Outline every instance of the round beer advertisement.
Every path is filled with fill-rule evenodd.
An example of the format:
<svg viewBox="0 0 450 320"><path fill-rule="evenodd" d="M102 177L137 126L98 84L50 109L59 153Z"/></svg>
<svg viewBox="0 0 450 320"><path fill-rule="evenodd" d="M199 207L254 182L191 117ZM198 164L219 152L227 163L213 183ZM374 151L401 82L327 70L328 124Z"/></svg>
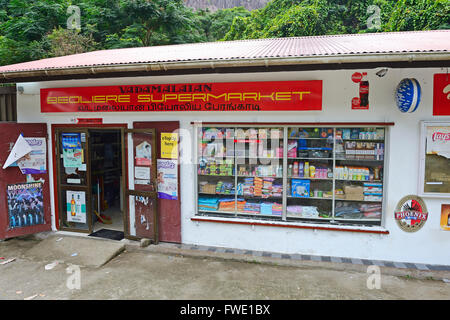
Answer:
<svg viewBox="0 0 450 320"><path fill-rule="evenodd" d="M401 199L397 205L395 212L395 218L398 225L403 231L410 232L415 232L421 229L427 220L428 214L426 206L424 202L420 197L413 195L408 195Z"/></svg>

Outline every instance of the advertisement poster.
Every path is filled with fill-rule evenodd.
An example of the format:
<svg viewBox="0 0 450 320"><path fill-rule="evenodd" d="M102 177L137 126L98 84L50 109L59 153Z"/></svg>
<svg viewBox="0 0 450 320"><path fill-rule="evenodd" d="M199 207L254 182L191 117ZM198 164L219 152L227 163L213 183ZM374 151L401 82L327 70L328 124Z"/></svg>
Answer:
<svg viewBox="0 0 450 320"><path fill-rule="evenodd" d="M164 199L177 200L178 196L178 173L177 160L157 159L157 176L158 196L160 199Z"/></svg>
<svg viewBox="0 0 450 320"><path fill-rule="evenodd" d="M450 115L450 77L448 73L442 74L434 74L433 89L433 116L446 116Z"/></svg>
<svg viewBox="0 0 450 320"><path fill-rule="evenodd" d="M450 126L444 126L440 127L438 126L427 126L426 147L426 155L434 154L450 159Z"/></svg>
<svg viewBox="0 0 450 320"><path fill-rule="evenodd" d="M20 159L16 162L22 173L23 174L41 174L46 173L46 138L29 138L25 137L26 142L31 146L32 151Z"/></svg>
<svg viewBox="0 0 450 320"><path fill-rule="evenodd" d="M177 159L178 157L178 134L176 133L161 133L161 158Z"/></svg>
<svg viewBox="0 0 450 320"><path fill-rule="evenodd" d="M66 191L67 198L66 202L67 214L67 221L69 222L86 223L86 205L85 192L79 191Z"/></svg>
<svg viewBox="0 0 450 320"><path fill-rule="evenodd" d="M448 231L450 230L450 204L442 204L441 209L441 222L440 224L442 229Z"/></svg>
<svg viewBox="0 0 450 320"><path fill-rule="evenodd" d="M7 187L8 216L9 220L9 228L12 229L31 226L35 225L44 224L43 190L43 186L41 182L34 183L28 183L9 185Z"/></svg>
<svg viewBox="0 0 450 320"><path fill-rule="evenodd" d="M151 165L152 153L152 148L151 144L146 141L143 142L136 146L136 157L135 155L136 161L136 165L141 166L149 166Z"/></svg>
<svg viewBox="0 0 450 320"><path fill-rule="evenodd" d="M368 110L369 108L369 83L366 71L362 73L358 72L354 72L356 73L353 73L351 78L353 82L357 84L358 86L358 90L359 96L353 98L351 102L352 108L352 110Z"/></svg>
<svg viewBox="0 0 450 320"><path fill-rule="evenodd" d="M83 153L81 143L81 137L80 133L63 133L62 136L63 160L64 167L69 168L77 168L81 166L83 161Z"/></svg>

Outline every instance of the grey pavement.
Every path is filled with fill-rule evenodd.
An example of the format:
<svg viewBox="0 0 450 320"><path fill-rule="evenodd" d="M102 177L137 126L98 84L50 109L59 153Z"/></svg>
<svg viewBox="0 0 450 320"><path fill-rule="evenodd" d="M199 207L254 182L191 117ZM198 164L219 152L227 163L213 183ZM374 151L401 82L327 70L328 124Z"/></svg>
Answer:
<svg viewBox="0 0 450 320"><path fill-rule="evenodd" d="M138 242L126 240L118 241L100 240L57 233L50 233L41 235L17 238L0 243L0 263L14 257L14 261L0 266L0 300L65 300L69 299L94 300L106 299L171 300L185 299L202 300L218 299L233 300L261 299L280 300L304 300L395 299L450 299L450 271L442 267L375 261L374 265L379 266L380 274L368 273L369 260L360 260L353 264L351 259L332 257L321 258L297 254L288 255L269 252L261 252L164 243L141 248ZM55 252L56 241L67 243L69 250ZM91 251L79 250L74 258L72 250L82 244ZM53 252L46 252L47 248L53 248Z"/></svg>

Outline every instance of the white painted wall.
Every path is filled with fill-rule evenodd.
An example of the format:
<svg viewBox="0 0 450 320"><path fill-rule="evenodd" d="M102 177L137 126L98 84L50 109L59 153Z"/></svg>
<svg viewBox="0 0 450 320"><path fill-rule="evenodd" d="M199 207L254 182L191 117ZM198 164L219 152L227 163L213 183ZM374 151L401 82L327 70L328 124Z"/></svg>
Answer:
<svg viewBox="0 0 450 320"><path fill-rule="evenodd" d="M424 197L429 213L429 217L423 228L415 233L406 233L397 226L394 217L394 210L397 203L404 195L417 194L419 163L420 120L450 121L450 117L432 117L432 96L433 74L447 72L440 68L424 69L390 69L385 77L379 78L374 73L379 69L369 70L286 72L270 73L224 74L123 78L59 81L17 84L25 87L25 94L18 94L18 122L70 123L71 118L82 117L102 117L105 123L127 123L130 129L133 121L167 121L180 120L180 127L192 131L191 121L284 122L396 122L389 132L390 147L386 150L389 170L385 177L386 203L383 227L389 231L388 235L333 231L254 226L191 221L195 208L193 191L196 171L192 165L181 165L182 243L230 247L254 250L387 260L419 263L450 264L450 232L440 230L441 203L450 203L450 199ZM135 113L131 112L94 114L90 113L68 114L40 114L39 88L116 85L169 83L279 81L285 80L323 80L323 111L283 112L158 112ZM394 97L395 87L404 78L416 78L422 86L423 94L419 108L414 114L402 114L396 107ZM358 95L358 86L350 80L354 71L368 71L370 86L370 110L351 110L351 99ZM49 169L53 166L50 153ZM53 191L53 176L49 184ZM53 148L49 140L49 152Z"/></svg>

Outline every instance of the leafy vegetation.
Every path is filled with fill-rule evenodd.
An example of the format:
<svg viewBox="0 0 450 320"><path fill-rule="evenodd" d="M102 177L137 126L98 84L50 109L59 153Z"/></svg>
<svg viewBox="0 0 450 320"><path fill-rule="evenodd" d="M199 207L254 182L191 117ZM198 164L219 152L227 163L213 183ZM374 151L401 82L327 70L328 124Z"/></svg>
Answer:
<svg viewBox="0 0 450 320"><path fill-rule="evenodd" d="M186 6L184 0L0 0L0 65L9 64L38 59L104 49L213 41L353 33L422 30L450 29L450 0L272 0L263 8L249 11L242 7L238 7L211 12L207 10L195 10ZM69 21L75 22L76 29L68 28ZM77 12L73 6L77 6L80 14L77 21Z"/></svg>

